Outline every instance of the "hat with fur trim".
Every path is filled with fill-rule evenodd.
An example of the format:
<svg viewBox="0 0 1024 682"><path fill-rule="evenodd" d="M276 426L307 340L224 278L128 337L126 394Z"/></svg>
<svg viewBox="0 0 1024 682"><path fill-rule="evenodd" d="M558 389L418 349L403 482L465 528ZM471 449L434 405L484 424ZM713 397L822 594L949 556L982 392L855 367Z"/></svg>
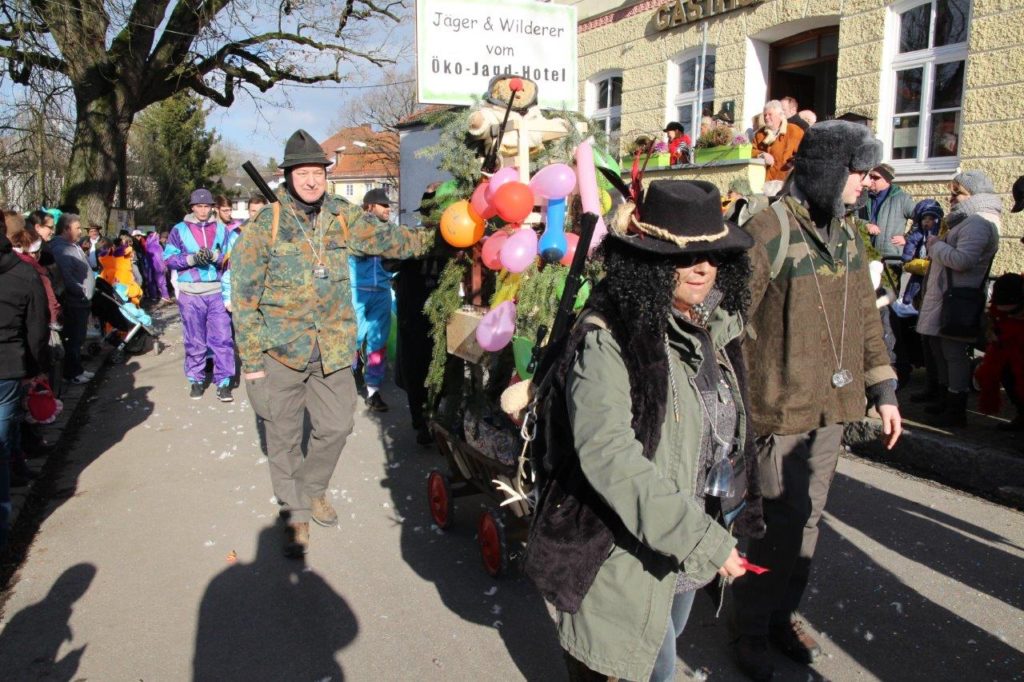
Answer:
<svg viewBox="0 0 1024 682"><path fill-rule="evenodd" d="M609 226L609 235L643 252L672 256L688 253L703 253L746 250L753 246L753 238L734 223L724 220L722 216L720 194L716 186L706 181L665 180L652 182L644 193L641 204L638 208L630 201L620 206Z"/></svg>
<svg viewBox="0 0 1024 682"><path fill-rule="evenodd" d="M813 208L828 212L835 217L843 217L850 209L842 202L842 195L850 172L867 172L881 162L882 143L873 137L869 129L863 126L838 120L820 122L809 128L800 144L795 159L794 182Z"/></svg>

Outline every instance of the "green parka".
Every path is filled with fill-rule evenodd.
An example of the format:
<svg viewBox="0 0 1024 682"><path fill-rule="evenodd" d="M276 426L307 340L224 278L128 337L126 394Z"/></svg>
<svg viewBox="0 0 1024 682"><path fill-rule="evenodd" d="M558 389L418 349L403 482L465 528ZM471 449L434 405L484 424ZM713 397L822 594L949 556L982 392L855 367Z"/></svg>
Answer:
<svg viewBox="0 0 1024 682"><path fill-rule="evenodd" d="M652 460L647 459L631 425L631 402L627 372L620 348L609 330L599 329L587 334L566 380L568 411L581 468L591 486L625 524L626 529L649 548L676 561L688 576L709 581L724 563L736 542L729 532L706 513L696 499L697 464L702 432L707 426L694 379L702 361L700 340L673 317L669 324L669 358L675 378L679 420L674 417L671 381L661 439ZM630 680L648 680L666 631L678 573L672 571L660 579L646 570L637 557L616 544L602 566L576 614L558 612L559 641L564 650L596 672ZM718 307L707 324L721 366L735 396L740 395L736 377L724 357L725 344L741 335L741 320ZM741 443L746 438L746 421L741 400L737 399Z"/></svg>

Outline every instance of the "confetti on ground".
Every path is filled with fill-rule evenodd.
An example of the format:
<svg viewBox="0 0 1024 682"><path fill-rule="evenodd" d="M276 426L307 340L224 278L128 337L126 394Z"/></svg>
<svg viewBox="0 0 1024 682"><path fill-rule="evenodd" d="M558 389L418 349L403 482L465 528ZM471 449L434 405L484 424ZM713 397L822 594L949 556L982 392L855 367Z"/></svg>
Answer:
<svg viewBox="0 0 1024 682"><path fill-rule="evenodd" d="M485 591L484 594L486 596L493 596L497 593L498 589L497 586L492 586L492 587Z"/></svg>
<svg viewBox="0 0 1024 682"><path fill-rule="evenodd" d="M232 564L236 563L237 559L237 554L235 550L232 550L227 554L226 559L227 563Z"/></svg>

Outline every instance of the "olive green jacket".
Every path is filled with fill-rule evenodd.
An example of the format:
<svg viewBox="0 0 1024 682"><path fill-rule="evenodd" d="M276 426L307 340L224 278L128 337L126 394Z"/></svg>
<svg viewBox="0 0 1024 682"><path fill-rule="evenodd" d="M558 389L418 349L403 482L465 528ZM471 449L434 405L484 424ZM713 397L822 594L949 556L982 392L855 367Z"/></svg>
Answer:
<svg viewBox="0 0 1024 682"><path fill-rule="evenodd" d="M282 187L277 193L281 203L280 216L276 237L272 236L273 209L267 205L246 227L231 253L232 283L231 301L238 349L244 373L263 370L263 352L293 369L304 369L318 343L324 372L330 373L349 366L356 350L357 326L351 295L348 256L380 255L395 258L413 257L428 252L433 245L436 232L383 223L335 197L326 197L314 224L309 222ZM313 276L317 262L310 240L319 249L328 276L321 278Z"/></svg>
<svg viewBox="0 0 1024 682"><path fill-rule="evenodd" d="M712 579L736 543L730 533L704 512L695 498L698 460L702 431L707 425L694 380L702 359L700 342L673 319L669 323L670 358L677 394L678 422L674 415L671 381L662 436L652 460L647 460L632 428L629 381L618 344L608 330L600 329L587 334L567 379L566 389L569 415L582 471L593 488L620 518L629 532L651 549L674 560L690 576L704 581ZM616 545L602 566L576 614L558 612L559 640L564 649L591 669L609 676L633 680L648 680L667 628L678 575L674 570L660 579L646 570L637 556ZM739 319L718 308L708 324L720 362L724 362L724 346L743 330ZM724 373L736 396L741 395L731 368ZM738 400L741 443L746 429L742 403Z"/></svg>

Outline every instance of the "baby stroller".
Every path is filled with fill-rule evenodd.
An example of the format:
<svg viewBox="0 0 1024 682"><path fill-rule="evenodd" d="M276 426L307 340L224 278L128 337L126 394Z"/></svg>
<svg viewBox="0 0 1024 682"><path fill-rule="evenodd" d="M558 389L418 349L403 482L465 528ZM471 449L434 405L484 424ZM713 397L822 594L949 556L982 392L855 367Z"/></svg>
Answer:
<svg viewBox="0 0 1024 682"><path fill-rule="evenodd" d="M111 328L105 340L116 348L110 358L112 363L119 364L124 362L128 354L136 355L144 353L150 345L150 340L158 355L162 350L162 345L159 341L159 335L150 316L128 299L127 287L120 283L112 285L101 279L97 279L95 294L92 301L92 312L106 328Z"/></svg>

